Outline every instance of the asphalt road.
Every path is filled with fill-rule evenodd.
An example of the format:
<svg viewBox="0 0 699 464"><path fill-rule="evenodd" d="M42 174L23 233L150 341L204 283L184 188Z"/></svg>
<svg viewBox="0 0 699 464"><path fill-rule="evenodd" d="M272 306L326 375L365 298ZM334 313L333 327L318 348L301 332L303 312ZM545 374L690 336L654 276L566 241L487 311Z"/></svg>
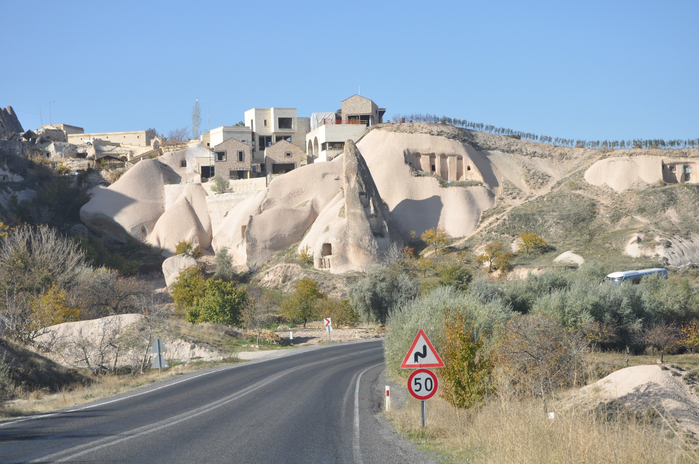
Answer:
<svg viewBox="0 0 699 464"><path fill-rule="evenodd" d="M383 406L383 385L378 385L384 366L382 341L370 341L328 346L293 352L280 358L253 362L193 373L74 409L34 418L0 424L0 462L33 462L262 463L278 462L285 463L425 463L433 460L399 437L378 413Z"/></svg>

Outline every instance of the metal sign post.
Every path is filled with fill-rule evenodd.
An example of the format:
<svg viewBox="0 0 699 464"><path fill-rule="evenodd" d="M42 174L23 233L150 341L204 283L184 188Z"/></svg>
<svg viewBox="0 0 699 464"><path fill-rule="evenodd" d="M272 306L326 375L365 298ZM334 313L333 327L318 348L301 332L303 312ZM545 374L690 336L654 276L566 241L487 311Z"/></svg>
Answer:
<svg viewBox="0 0 699 464"><path fill-rule="evenodd" d="M444 363L430 341L423 329L419 329L417 334L409 350L401 364L401 368L408 369L417 369L409 376L408 383L408 389L410 394L421 402L421 421L422 427L426 427L426 400L431 398L436 394L438 387L438 380L435 374L425 367L444 367Z"/></svg>
<svg viewBox="0 0 699 464"><path fill-rule="evenodd" d="M331 318L325 318L324 321L325 326L327 331L329 335L329 342L333 341L332 340L331 337L332 327L331 322Z"/></svg>
<svg viewBox="0 0 699 464"><path fill-rule="evenodd" d="M157 353L153 363L151 367L153 369L157 367L159 371L159 375L161 372L161 368L168 368L168 364L164 359L162 353L167 352L167 350L162 343L158 337L156 340L151 350L151 353Z"/></svg>

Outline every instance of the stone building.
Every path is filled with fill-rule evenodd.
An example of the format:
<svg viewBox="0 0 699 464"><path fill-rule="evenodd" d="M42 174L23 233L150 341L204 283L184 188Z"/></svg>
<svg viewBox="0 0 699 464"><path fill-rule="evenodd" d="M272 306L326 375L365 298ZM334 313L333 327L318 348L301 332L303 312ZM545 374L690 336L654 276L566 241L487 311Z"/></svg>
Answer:
<svg viewBox="0 0 699 464"><path fill-rule="evenodd" d="M222 177L225 179L246 179L252 177L253 166L252 159L252 150L250 144L231 138L217 145L213 148L214 174Z"/></svg>
<svg viewBox="0 0 699 464"><path fill-rule="evenodd" d="M334 113L314 113L311 117L311 130L306 136L307 155L315 162L320 161L330 161L344 151L345 142L352 139L355 143L373 124L383 123L384 108L380 108L371 100L357 94L341 102L341 109Z"/></svg>
<svg viewBox="0 0 699 464"><path fill-rule="evenodd" d="M298 117L296 108L270 108L266 109L254 108L244 112L244 123L252 131L253 141L253 159L260 162L266 158L266 150L278 142L283 140L295 145L305 152L305 137L310 127L310 117Z"/></svg>
<svg viewBox="0 0 699 464"><path fill-rule="evenodd" d="M268 174L280 174L285 173L297 168L303 164L306 164L306 156L304 150L292 143L286 140L280 140L265 150L265 172Z"/></svg>
<svg viewBox="0 0 699 464"><path fill-rule="evenodd" d="M354 95L341 102L341 112L343 124L350 123L354 121L370 126L377 124L383 123L383 116L386 112L386 108L380 108L371 100L359 95Z"/></svg>

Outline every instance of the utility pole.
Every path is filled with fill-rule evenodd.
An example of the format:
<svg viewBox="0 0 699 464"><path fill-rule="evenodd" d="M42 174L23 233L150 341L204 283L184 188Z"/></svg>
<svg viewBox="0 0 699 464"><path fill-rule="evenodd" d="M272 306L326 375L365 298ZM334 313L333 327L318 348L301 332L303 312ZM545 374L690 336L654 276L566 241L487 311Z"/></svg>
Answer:
<svg viewBox="0 0 699 464"><path fill-rule="evenodd" d="M55 102L56 101L51 101L50 103L49 101L50 115L50 125L52 125L52 119L51 104Z"/></svg>
<svg viewBox="0 0 699 464"><path fill-rule="evenodd" d="M202 101L207 103L207 132L209 135L209 152L210 162L209 166L210 170L209 172L210 176L208 177L214 177L211 175L211 171L213 167L213 165L211 151L212 150L210 136L210 129L209 108L209 101L205 100L196 99L197 102Z"/></svg>

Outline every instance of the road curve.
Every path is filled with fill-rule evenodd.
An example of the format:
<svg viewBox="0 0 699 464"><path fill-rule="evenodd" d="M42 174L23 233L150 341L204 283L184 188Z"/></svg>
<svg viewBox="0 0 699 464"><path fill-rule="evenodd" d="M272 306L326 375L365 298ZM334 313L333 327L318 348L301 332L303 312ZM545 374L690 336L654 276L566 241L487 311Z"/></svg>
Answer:
<svg viewBox="0 0 699 464"><path fill-rule="evenodd" d="M382 387L376 382L384 367L382 341L370 341L325 346L315 349L292 352L280 358L223 367L176 377L167 381L67 411L0 424L0 462L40 462L257 463L279 462L290 463L391 463L430 462L431 458L421 453L397 436L378 414L383 402Z"/></svg>

